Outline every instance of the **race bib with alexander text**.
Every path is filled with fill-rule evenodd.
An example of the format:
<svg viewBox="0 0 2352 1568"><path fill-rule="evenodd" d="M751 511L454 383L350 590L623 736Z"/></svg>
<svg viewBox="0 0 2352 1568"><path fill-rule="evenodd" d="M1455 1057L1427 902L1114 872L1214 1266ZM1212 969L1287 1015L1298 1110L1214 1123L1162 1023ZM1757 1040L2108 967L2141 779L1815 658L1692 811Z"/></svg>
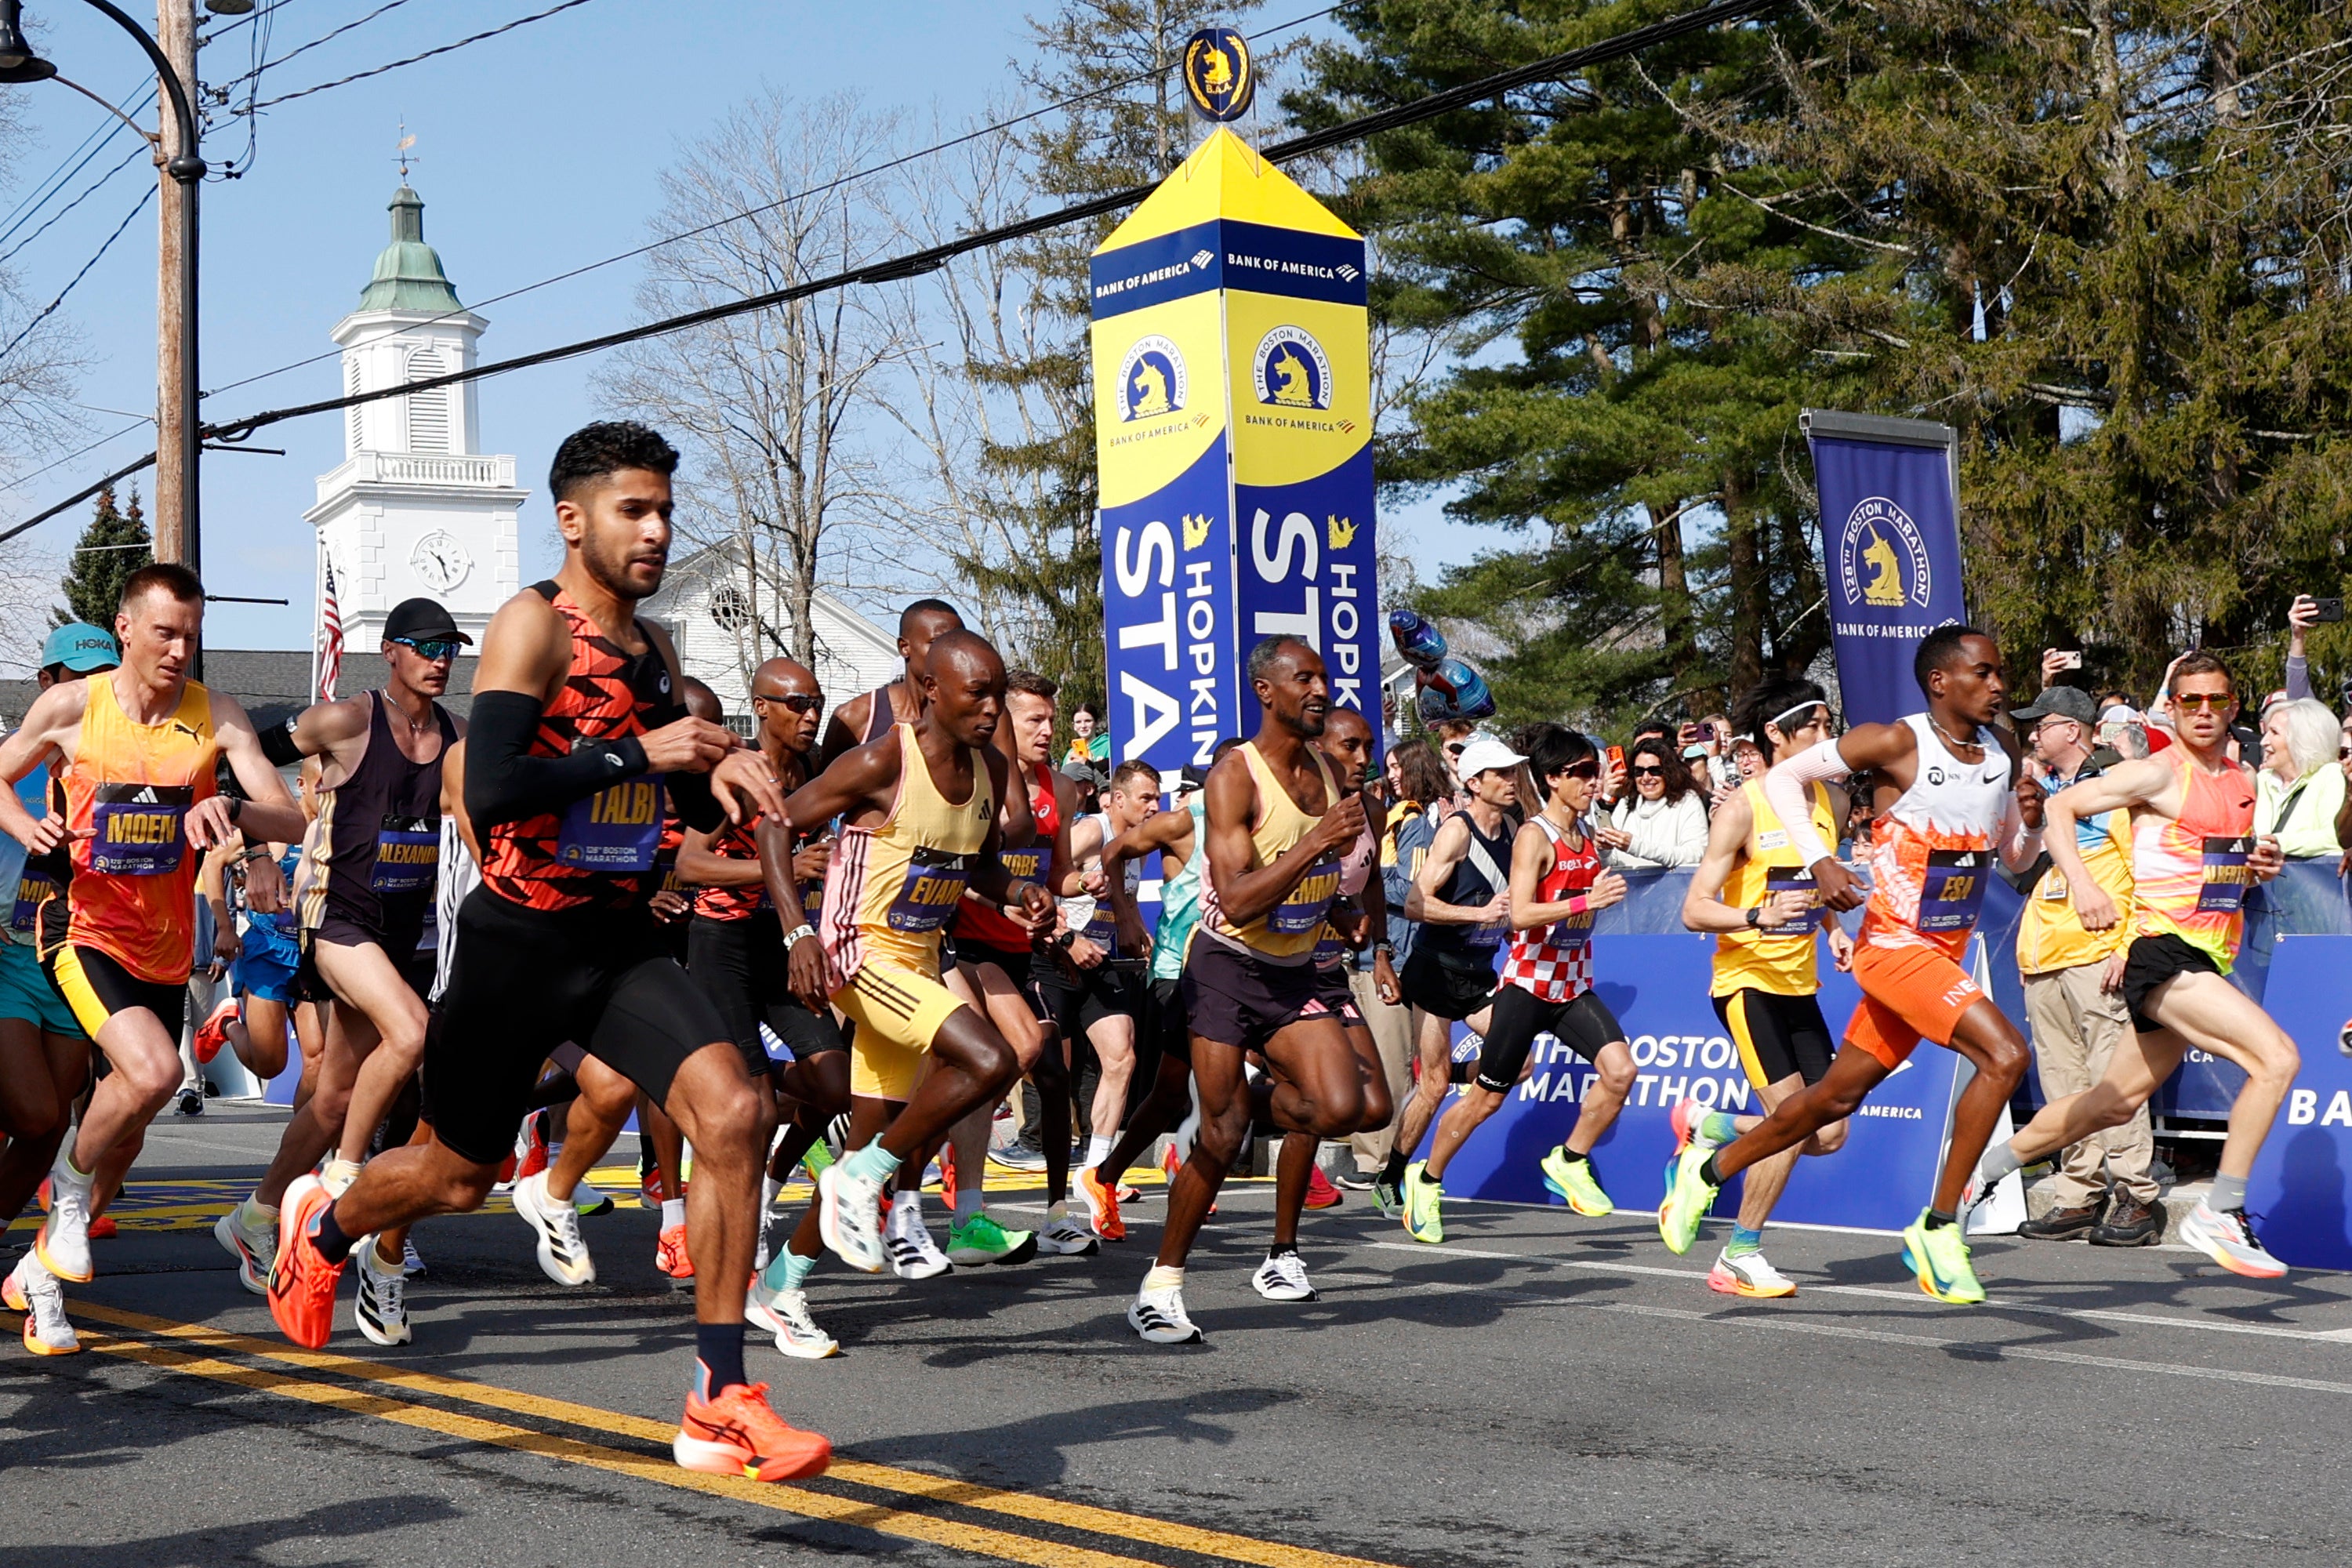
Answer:
<svg viewBox="0 0 2352 1568"><path fill-rule="evenodd" d="M1986 891L1985 881L1990 866L1989 850L1941 849L1928 851L1916 928L1922 932L1964 931L1972 929L1979 917Z"/></svg>
<svg viewBox="0 0 2352 1568"><path fill-rule="evenodd" d="M27 869L21 873L16 885L9 921L9 931L19 935L28 935L34 931L38 907L54 889L50 879L37 872Z"/></svg>
<svg viewBox="0 0 2352 1568"><path fill-rule="evenodd" d="M903 888L887 912L887 928L897 932L918 933L939 930L950 921L969 880L968 869L963 857L942 850L919 848L913 852Z"/></svg>
<svg viewBox="0 0 2352 1568"><path fill-rule="evenodd" d="M436 879L439 852L439 824L422 818L386 815L380 825L374 862L370 878L370 889L376 893L411 894L431 888Z"/></svg>
<svg viewBox="0 0 2352 1568"><path fill-rule="evenodd" d="M1281 903L1267 914L1268 931L1287 936L1313 931L1324 921L1329 906L1338 892L1341 870L1336 858L1320 862L1307 871Z"/></svg>
<svg viewBox="0 0 2352 1568"><path fill-rule="evenodd" d="M2250 836L2232 837L2208 837L2203 839L2203 861L2202 882L2196 909L2200 911L2233 913L2242 910L2247 889L2254 879L2248 861L2254 842Z"/></svg>
<svg viewBox="0 0 2352 1568"><path fill-rule="evenodd" d="M663 809L662 784L658 775L647 775L615 784L574 802L564 812L559 831L556 858L562 865L583 870L640 874L653 868L662 827Z"/></svg>
<svg viewBox="0 0 2352 1568"><path fill-rule="evenodd" d="M184 818L194 801L194 787L115 783L96 785L89 856L90 869L102 874L139 876L165 874L179 869L185 853Z"/></svg>
<svg viewBox="0 0 2352 1568"><path fill-rule="evenodd" d="M1789 921L1759 928L1763 934L1780 936L1799 936L1810 934L1818 929L1821 920L1816 880L1808 868L1769 868L1766 886L1768 896L1785 892L1803 895L1808 900L1807 908L1798 916Z"/></svg>

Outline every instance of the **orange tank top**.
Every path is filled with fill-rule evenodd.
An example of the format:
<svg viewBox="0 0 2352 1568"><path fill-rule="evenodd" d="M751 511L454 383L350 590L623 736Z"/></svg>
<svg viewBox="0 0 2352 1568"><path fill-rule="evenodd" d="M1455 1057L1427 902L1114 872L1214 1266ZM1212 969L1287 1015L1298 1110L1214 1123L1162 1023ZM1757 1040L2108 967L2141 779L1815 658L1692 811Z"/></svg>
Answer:
<svg viewBox="0 0 2352 1568"><path fill-rule="evenodd" d="M2143 813L2134 823L2132 857L2136 932L2146 935L2176 935L2208 952L2225 974L2231 971L2242 936L2244 895L2253 878L2247 863L2253 846L2254 786L2245 771L2235 767L2212 774L2194 765L2183 746L2168 750L2182 791L2178 817L2167 819Z"/></svg>
<svg viewBox="0 0 2352 1568"><path fill-rule="evenodd" d="M67 942L103 952L141 980L167 984L184 984L192 970L194 885L199 858L187 841L184 817L196 803L215 794L215 765L218 751L206 689L188 680L173 714L158 724L137 723L120 706L111 675L91 677L74 760L64 774L68 821L74 833Z"/></svg>

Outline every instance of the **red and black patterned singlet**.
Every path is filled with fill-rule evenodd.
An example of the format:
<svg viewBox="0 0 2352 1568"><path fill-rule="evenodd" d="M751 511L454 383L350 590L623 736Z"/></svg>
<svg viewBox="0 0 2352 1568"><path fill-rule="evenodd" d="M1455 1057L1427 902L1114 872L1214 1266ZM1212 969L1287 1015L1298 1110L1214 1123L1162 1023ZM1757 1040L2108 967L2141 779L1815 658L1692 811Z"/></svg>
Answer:
<svg viewBox="0 0 2352 1568"><path fill-rule="evenodd" d="M483 885L498 896L532 910L624 909L646 902L658 886L657 858L667 810L663 778L645 773L617 782L558 811L491 826L484 839ZM544 757L567 755L580 747L646 732L646 717L674 707L667 661L650 640L645 651L633 657L613 643L553 581L532 585L568 624L572 643L566 680L543 710L528 754Z"/></svg>

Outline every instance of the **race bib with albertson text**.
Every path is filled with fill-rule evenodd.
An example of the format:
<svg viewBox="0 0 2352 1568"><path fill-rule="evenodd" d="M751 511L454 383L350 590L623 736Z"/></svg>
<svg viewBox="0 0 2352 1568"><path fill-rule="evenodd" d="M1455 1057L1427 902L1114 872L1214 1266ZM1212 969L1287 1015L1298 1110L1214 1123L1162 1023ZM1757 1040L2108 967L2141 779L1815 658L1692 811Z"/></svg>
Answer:
<svg viewBox="0 0 2352 1568"><path fill-rule="evenodd" d="M1964 931L1972 929L1979 915L1986 890L1985 882L1990 866L1989 850L1941 849L1928 851L1916 928L1922 932Z"/></svg>
<svg viewBox="0 0 2352 1568"><path fill-rule="evenodd" d="M886 923L891 931L919 934L939 930L950 921L969 882L968 869L964 857L940 849L919 848L913 852L901 890L887 910Z"/></svg>
<svg viewBox="0 0 2352 1568"><path fill-rule="evenodd" d="M194 787L117 783L96 785L89 853L89 868L102 874L138 876L166 874L179 869L185 853L184 817L194 803Z"/></svg>
<svg viewBox="0 0 2352 1568"><path fill-rule="evenodd" d="M380 894L410 894L432 888L436 874L439 851L439 824L424 818L386 815L379 828L374 863L370 877L370 889Z"/></svg>
<svg viewBox="0 0 2352 1568"><path fill-rule="evenodd" d="M1267 930L1272 933L1286 935L1302 934L1313 931L1323 922L1339 889L1341 869L1336 858L1318 863L1306 873L1284 900L1267 916Z"/></svg>
<svg viewBox="0 0 2352 1568"><path fill-rule="evenodd" d="M2196 909L2201 912L2236 913L2242 909L2247 888L2254 878L2248 862L2254 842L2250 836L2208 837L2203 839L2202 879Z"/></svg>
<svg viewBox="0 0 2352 1568"><path fill-rule="evenodd" d="M663 812L662 783L658 775L647 775L610 785L573 803L565 810L559 830L556 858L561 864L583 870L616 873L642 873L653 868L661 833Z"/></svg>
<svg viewBox="0 0 2352 1568"><path fill-rule="evenodd" d="M1758 928L1764 934L1780 936L1802 936L1811 934L1820 926L1821 915L1816 880L1808 868L1768 868L1766 888L1768 895L1789 893L1801 895L1807 900L1807 907L1792 920Z"/></svg>

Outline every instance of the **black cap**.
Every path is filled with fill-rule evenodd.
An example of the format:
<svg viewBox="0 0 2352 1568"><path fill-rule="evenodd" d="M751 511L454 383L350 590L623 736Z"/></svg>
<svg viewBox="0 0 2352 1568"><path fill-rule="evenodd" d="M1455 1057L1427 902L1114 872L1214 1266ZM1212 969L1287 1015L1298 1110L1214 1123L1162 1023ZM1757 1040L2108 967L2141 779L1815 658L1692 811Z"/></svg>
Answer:
<svg viewBox="0 0 2352 1568"><path fill-rule="evenodd" d="M418 641L453 641L471 647L474 639L459 629L448 611L437 602L422 596L408 599L396 605L386 616L383 635L385 641L404 638Z"/></svg>
<svg viewBox="0 0 2352 1568"><path fill-rule="evenodd" d="M1181 769L1178 789L1180 793L1205 788L1209 769L1196 765L1188 764Z"/></svg>
<svg viewBox="0 0 2352 1568"><path fill-rule="evenodd" d="M2028 723L2050 716L2063 717L2090 727L2097 723L2098 709L2091 694L2078 688L2060 685L2047 688L2033 705L2013 710L2012 719Z"/></svg>

